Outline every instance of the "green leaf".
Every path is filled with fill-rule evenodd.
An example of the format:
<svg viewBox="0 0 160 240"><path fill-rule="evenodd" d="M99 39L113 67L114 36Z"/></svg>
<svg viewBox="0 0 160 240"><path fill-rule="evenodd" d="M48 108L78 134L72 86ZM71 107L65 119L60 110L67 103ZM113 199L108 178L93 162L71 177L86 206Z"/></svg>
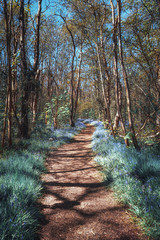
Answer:
<svg viewBox="0 0 160 240"><path fill-rule="evenodd" d="M125 139L127 139L132 140L133 136L133 133L132 132L128 132L124 138Z"/></svg>

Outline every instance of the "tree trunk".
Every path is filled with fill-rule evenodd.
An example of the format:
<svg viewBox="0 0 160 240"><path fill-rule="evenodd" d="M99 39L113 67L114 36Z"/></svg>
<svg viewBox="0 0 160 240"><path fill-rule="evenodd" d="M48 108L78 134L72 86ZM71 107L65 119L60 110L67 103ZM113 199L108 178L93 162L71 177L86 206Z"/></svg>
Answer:
<svg viewBox="0 0 160 240"><path fill-rule="evenodd" d="M77 86L75 96L75 105L74 109L75 107L74 111L74 115L76 115L77 108L78 104L79 91L80 87L81 71L82 57L82 44L81 42L80 56L79 64L78 73L77 82Z"/></svg>
<svg viewBox="0 0 160 240"><path fill-rule="evenodd" d="M156 125L159 130L160 126L160 50L158 50L156 58L156 62L157 68L156 66L157 70L156 68L157 72L156 70L157 74L157 101L158 111L156 115ZM160 0L158 0L159 17L159 20L158 20L160 24ZM160 28L159 26L159 30L160 32Z"/></svg>
<svg viewBox="0 0 160 240"><path fill-rule="evenodd" d="M55 110L55 115L53 112L54 120L54 128L57 129L58 127L58 117L59 103L59 95L60 93L58 84L54 78L53 79L56 86L56 97L57 95L56 99Z"/></svg>
<svg viewBox="0 0 160 240"><path fill-rule="evenodd" d="M8 104L8 145L11 146L12 144L12 135L11 131L12 125L12 77L11 60L11 29L12 11L12 0L10 3L10 15L8 16L7 4L6 0L4 0L4 8L5 24L6 39L7 47L7 62L8 80L8 89L7 94L8 102L7 106Z"/></svg>
<svg viewBox="0 0 160 240"><path fill-rule="evenodd" d="M137 139L136 139L134 127L132 117L131 108L131 104L130 91L129 87L127 74L124 63L123 56L122 40L121 37L121 0L117 0L117 4L118 20L118 28L119 46L119 51L121 67L123 74L124 81L126 93L127 105L128 114L128 118L130 130L132 133L132 139L134 146L137 150L140 150L140 147L138 145Z"/></svg>
<svg viewBox="0 0 160 240"><path fill-rule="evenodd" d="M56 102L55 110L54 119L54 129L57 129L58 127L58 116L59 102L58 97L57 95Z"/></svg>
<svg viewBox="0 0 160 240"><path fill-rule="evenodd" d="M104 117L106 114L107 118L105 124L107 128L110 127L111 129L112 135L114 136L113 126L112 124L110 112L110 91L109 86L108 84L110 80L109 75L107 69L107 62L106 62L103 44L103 26L105 19L105 14L104 14L101 25L99 31L100 29L100 38L101 50L99 46L98 35L98 29L97 29L99 18L97 22L97 16L95 10L94 11L95 22L96 39L95 46L96 44L96 49L97 57L98 61L100 78L102 90L103 97L104 103L104 112L105 110ZM107 82L107 90L106 92L105 86L103 72L103 66L104 66Z"/></svg>
<svg viewBox="0 0 160 240"><path fill-rule="evenodd" d="M12 63L13 61L12 68L12 105L14 106L15 112L16 110L16 106L17 96L16 91L17 93L17 63L16 59L17 55L18 39L18 28L19 28L18 26L16 30L15 28L14 21L14 17L13 19L13 24L12 31L14 36L13 43L14 47L13 52L13 59Z"/></svg>
<svg viewBox="0 0 160 240"><path fill-rule="evenodd" d="M158 0L158 4L159 14L160 16L160 0Z"/></svg>
<svg viewBox="0 0 160 240"><path fill-rule="evenodd" d="M38 81L39 81L40 70L38 69L39 65L39 50L40 34L40 26L41 12L41 8L42 0L39 0L38 3L37 21L36 28L35 36L34 53L34 64L33 68L34 74L34 83L35 85L33 101L33 110L32 108L33 115L33 124L35 124L36 120L37 110L37 106L39 94L39 85Z"/></svg>
<svg viewBox="0 0 160 240"><path fill-rule="evenodd" d="M157 108L158 110L156 114L156 127L159 128L160 128L160 51L158 51L156 59L157 71Z"/></svg>
<svg viewBox="0 0 160 240"><path fill-rule="evenodd" d="M107 126L108 128L110 124L111 128L112 134L114 136L113 126L111 120L109 105L108 105L105 89L103 75L102 71L102 67L101 63L99 50L98 43L96 43L97 56L98 60L100 75L101 84L103 96L104 102L105 110L107 117Z"/></svg>
<svg viewBox="0 0 160 240"><path fill-rule="evenodd" d="M121 85L119 80L118 71L118 64L117 47L117 24L115 20L115 13L114 6L112 0L110 0L112 11L112 15L113 33L113 43L114 61L114 70L115 86L115 92L116 100L117 112L115 118L114 129L115 131L118 127L119 123L120 120L122 130L123 132L124 137L126 134L125 126L123 120L121 110ZM128 139L125 139L125 142L126 146L129 146L129 142Z"/></svg>
<svg viewBox="0 0 160 240"><path fill-rule="evenodd" d="M33 117L32 120L34 126L36 122L37 112L38 99L39 95L39 85L38 83L40 74L40 70L37 70L37 72L34 78L35 84L35 92L33 93L32 104L32 113Z"/></svg>
<svg viewBox="0 0 160 240"><path fill-rule="evenodd" d="M73 127L75 126L74 117L74 66L75 50L75 44L74 46L73 54L72 58L71 71L71 75L70 88L70 92L71 96L70 101L70 126Z"/></svg>
<svg viewBox="0 0 160 240"><path fill-rule="evenodd" d="M6 128L7 113L8 109L8 90L7 93L5 104L4 116L3 123L3 125L2 137L1 146L3 150L5 143Z"/></svg>
<svg viewBox="0 0 160 240"><path fill-rule="evenodd" d="M118 81L119 82L115 81L115 92L116 104L117 110L116 115L114 121L114 125L113 127L115 131L118 127L119 125L119 121L120 123L123 131L124 137L126 133L124 123L122 116L122 111L121 113L122 105L122 88L118 77ZM115 69L115 66L114 67ZM116 80L116 77L115 78Z"/></svg>
<svg viewBox="0 0 160 240"><path fill-rule="evenodd" d="M108 122L111 126L112 133L114 136L113 131L113 127L111 119L110 108L110 85L111 81L109 73L107 67L107 63L105 55L104 46L103 42L102 29L101 30L101 41L102 57L104 70L107 82L107 85L105 91L106 105L107 114Z"/></svg>
<svg viewBox="0 0 160 240"><path fill-rule="evenodd" d="M74 111L74 63L75 55L76 47L74 39L72 32L68 26L65 18L61 16L61 18L62 18L66 25L67 30L69 33L70 34L73 46L72 64L71 65L71 73L70 88L70 126L73 127L75 126Z"/></svg>
<svg viewBox="0 0 160 240"><path fill-rule="evenodd" d="M27 75L27 62L26 58L25 41L25 30L24 5L24 0L21 0L20 3L20 15L19 19L20 23L20 46L21 64L22 83L23 86L22 95L21 115L21 134L23 138L28 138L29 130L29 122L28 118L29 104L29 78Z"/></svg>

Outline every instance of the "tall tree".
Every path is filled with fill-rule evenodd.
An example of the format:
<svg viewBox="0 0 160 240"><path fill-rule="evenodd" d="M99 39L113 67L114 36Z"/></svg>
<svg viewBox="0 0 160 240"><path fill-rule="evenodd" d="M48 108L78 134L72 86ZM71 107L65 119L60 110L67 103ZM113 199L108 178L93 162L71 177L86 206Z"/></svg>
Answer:
<svg viewBox="0 0 160 240"><path fill-rule="evenodd" d="M34 63L33 67L34 77L34 86L35 86L32 102L33 121L34 125L35 124L37 111L37 104L39 93L39 77L40 73L39 64L39 58L40 52L39 54L40 38L40 26L41 14L41 10L42 0L39 0L38 3L38 10L37 14L35 35L34 48Z"/></svg>
<svg viewBox="0 0 160 240"><path fill-rule="evenodd" d="M82 38L81 36L80 51L79 64L77 78L77 86L75 92L75 100L74 113L75 116L74 117L75 120L78 105L79 93L80 88L81 74L82 59L82 47L83 43Z"/></svg>
<svg viewBox="0 0 160 240"><path fill-rule="evenodd" d="M121 109L121 85L119 80L118 71L118 65L117 42L117 21L115 19L115 12L114 5L112 0L110 0L112 11L112 15L113 33L113 44L114 62L114 70L115 86L115 94L116 100L117 112L115 118L115 123L114 130L118 128L119 121L120 121L124 137L126 135L126 131L124 123L122 116ZM128 139L125 139L126 146L129 146L129 142Z"/></svg>
<svg viewBox="0 0 160 240"><path fill-rule="evenodd" d="M84 41L83 38L84 38L83 34L83 30L80 25L76 22L76 24L74 24L74 21L67 21L62 15L61 17L65 24L67 30L70 36L72 45L72 50L71 65L71 69L70 88L70 124L73 128L75 125L76 114L78 103L78 98L80 86L81 73L82 55L82 46ZM76 68L75 64L76 54L76 49L80 44L80 57L79 61L78 74L77 80L76 82L75 76L75 72Z"/></svg>
<svg viewBox="0 0 160 240"><path fill-rule="evenodd" d="M5 20L5 30L6 34L7 52L7 62L8 80L8 85L7 94L6 98L7 98L6 102L4 120L4 124L2 142L2 147L3 149L5 139L6 123L6 118L7 108L8 110L8 143L10 147L12 144L12 137L11 133L12 123L12 77L11 58L11 30L12 12L12 1L10 1L9 7L6 0L3 0L3 5ZM8 10L9 8L9 12Z"/></svg>
<svg viewBox="0 0 160 240"><path fill-rule="evenodd" d="M72 43L73 50L72 53L71 70L70 88L70 96L71 94L70 103L70 123L71 127L74 127L75 126L74 111L74 76L75 72L74 68L74 64L76 53L76 46L73 34L66 20L62 15L61 17L64 21L68 32L70 35Z"/></svg>
<svg viewBox="0 0 160 240"><path fill-rule="evenodd" d="M117 0L117 4L118 20L118 28L119 46L119 50L120 60L121 68L123 73L123 77L125 86L126 94L127 104L128 116L129 126L132 133L132 137L133 143L136 149L138 150L141 148L139 148L135 134L135 132L133 122L131 108L131 102L130 91L129 87L128 78L126 70L124 63L123 50L122 42L121 23L121 0Z"/></svg>
<svg viewBox="0 0 160 240"><path fill-rule="evenodd" d="M19 18L20 30L20 46L21 64L22 83L23 84L22 95L21 122L21 134L23 138L28 138L29 132L29 121L28 117L29 109L29 78L27 61L26 54L26 30L25 23L24 4L24 0L20 0L20 14Z"/></svg>

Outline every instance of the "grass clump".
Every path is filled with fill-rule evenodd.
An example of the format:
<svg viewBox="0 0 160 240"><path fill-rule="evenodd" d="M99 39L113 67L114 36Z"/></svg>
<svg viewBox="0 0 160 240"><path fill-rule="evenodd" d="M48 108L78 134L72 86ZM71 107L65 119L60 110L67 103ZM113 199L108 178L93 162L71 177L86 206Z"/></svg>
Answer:
<svg viewBox="0 0 160 240"><path fill-rule="evenodd" d="M36 228L38 224L38 220L39 212L36 206L36 201L41 194L42 186L39 176L44 170L43 157L32 154L25 150L18 153L11 152L7 159L2 159L0 163L0 175L1 173L0 182L0 216L1 214L0 223L0 233L1 239L32 239Z"/></svg>
<svg viewBox="0 0 160 240"><path fill-rule="evenodd" d="M150 147L144 147L139 153L132 147L128 148L122 143L118 139L114 139L107 130L105 130L102 124L99 124L95 131L93 135L92 147L96 154L95 161L103 167L103 174L105 179L107 183L109 182L114 189L117 197L126 204L129 205L131 210L140 218L140 222L147 234L156 239L160 239L160 157L158 149Z"/></svg>
<svg viewBox="0 0 160 240"><path fill-rule="evenodd" d="M46 153L49 151L50 147L57 147L73 138L84 125L81 123L77 123L75 128L68 128L53 130L55 129L41 129L40 133L38 129L32 133L31 139L27 140L20 141L19 144L15 145L13 150L11 150L5 153L2 159L0 159L0 217L0 239L3 240L29 240L27 239L34 240L35 238L41 216L40 211L37 206L37 200L41 195L43 187L43 182L39 179L42 173L46 172L44 164Z"/></svg>

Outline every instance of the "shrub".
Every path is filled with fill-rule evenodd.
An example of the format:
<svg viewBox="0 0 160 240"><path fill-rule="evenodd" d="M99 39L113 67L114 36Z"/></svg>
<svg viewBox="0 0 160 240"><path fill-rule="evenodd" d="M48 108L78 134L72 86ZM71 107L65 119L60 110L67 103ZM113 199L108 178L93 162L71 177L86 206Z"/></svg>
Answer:
<svg viewBox="0 0 160 240"><path fill-rule="evenodd" d="M133 147L127 148L123 145L119 139L114 139L113 136L110 136L108 131L105 130L101 123L96 129L93 135L92 140L92 147L96 154L95 161L103 167L102 171L105 179L107 183L111 183L111 187L115 190L116 195L120 200L129 205L131 209L137 216L141 218L141 223L145 229L148 234L157 238L160 238L160 162L159 153L153 148L143 148L141 152L137 152Z"/></svg>

